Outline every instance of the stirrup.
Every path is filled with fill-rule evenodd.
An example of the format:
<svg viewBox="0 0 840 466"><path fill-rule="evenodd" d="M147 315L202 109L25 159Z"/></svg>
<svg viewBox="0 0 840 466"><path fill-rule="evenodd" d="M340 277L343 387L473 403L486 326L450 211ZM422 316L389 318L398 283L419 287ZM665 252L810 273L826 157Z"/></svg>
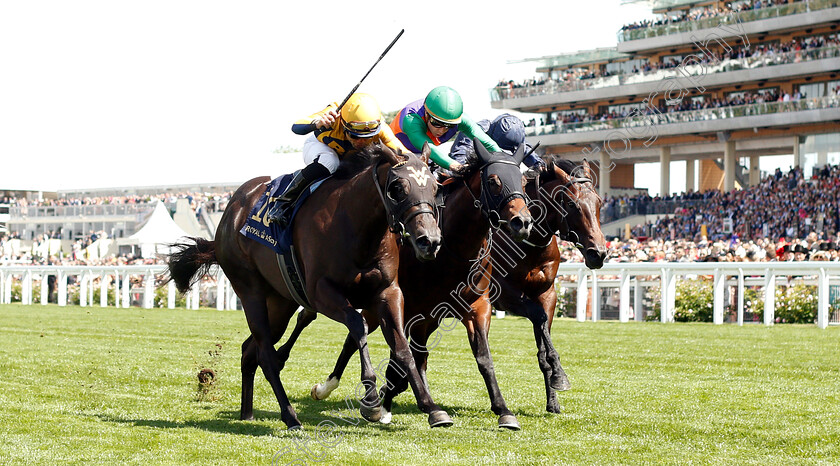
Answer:
<svg viewBox="0 0 840 466"><path fill-rule="evenodd" d="M286 228L288 225L288 217L290 213L288 208L286 204L278 202L271 208L267 214L268 219L269 223L274 223L278 224L282 228Z"/></svg>

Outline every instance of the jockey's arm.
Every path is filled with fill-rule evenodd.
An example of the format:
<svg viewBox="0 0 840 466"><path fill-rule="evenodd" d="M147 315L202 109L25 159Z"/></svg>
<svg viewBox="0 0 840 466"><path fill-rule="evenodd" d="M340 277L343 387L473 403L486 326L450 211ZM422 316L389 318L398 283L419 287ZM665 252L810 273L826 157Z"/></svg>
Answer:
<svg viewBox="0 0 840 466"><path fill-rule="evenodd" d="M458 128L462 132L471 138L476 139L484 145L486 149L492 153L503 151L494 140L475 122L465 114L464 114Z"/></svg>
<svg viewBox="0 0 840 466"><path fill-rule="evenodd" d="M381 125L381 130L377 136L382 143L398 153L407 154L411 152L403 144L394 134L390 126L382 122Z"/></svg>
<svg viewBox="0 0 840 466"><path fill-rule="evenodd" d="M300 135L305 135L313 131L317 128L316 123L327 115L331 113L335 114L335 110L337 109L337 103L333 102L324 109L318 112L296 121L291 128L294 133Z"/></svg>

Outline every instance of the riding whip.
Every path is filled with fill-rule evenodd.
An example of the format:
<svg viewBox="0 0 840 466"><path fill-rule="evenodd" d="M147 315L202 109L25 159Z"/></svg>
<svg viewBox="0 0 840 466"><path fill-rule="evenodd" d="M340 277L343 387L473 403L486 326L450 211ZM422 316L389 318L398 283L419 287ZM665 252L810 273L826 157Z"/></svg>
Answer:
<svg viewBox="0 0 840 466"><path fill-rule="evenodd" d="M373 69L389 51L404 32L404 29L402 29L380 56L369 70L355 86L345 98L337 108L336 113L340 112L343 106L355 92L370 73Z"/></svg>

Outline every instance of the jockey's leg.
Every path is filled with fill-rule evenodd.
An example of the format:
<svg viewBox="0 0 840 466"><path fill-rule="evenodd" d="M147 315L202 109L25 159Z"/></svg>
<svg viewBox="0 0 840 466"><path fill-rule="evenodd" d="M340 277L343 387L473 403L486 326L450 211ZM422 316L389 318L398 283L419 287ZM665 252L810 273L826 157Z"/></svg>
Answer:
<svg viewBox="0 0 840 466"><path fill-rule="evenodd" d="M304 160L308 166L297 172L287 188L272 207L268 215L270 221L280 223L284 228L287 224L293 207L299 195L314 182L327 176L336 170L339 162L338 157L332 149L311 136L304 145Z"/></svg>

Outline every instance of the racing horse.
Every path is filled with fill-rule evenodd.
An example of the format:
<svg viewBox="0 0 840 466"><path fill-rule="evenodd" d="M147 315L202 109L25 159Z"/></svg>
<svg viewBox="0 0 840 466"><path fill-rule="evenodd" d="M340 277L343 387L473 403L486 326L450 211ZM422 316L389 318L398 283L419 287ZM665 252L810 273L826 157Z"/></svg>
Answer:
<svg viewBox="0 0 840 466"><path fill-rule="evenodd" d="M587 267L591 269L602 268L606 254L605 239L600 227L600 215L601 199L593 188L593 175L589 165L585 160L579 165L559 158L543 157L547 169L528 179L526 192L531 200L529 206L535 218L535 225L528 239L515 245L520 249L514 249L509 241L496 241L492 250L494 267L491 278L499 285L500 292L494 296L493 304L496 309L507 311L527 318L532 322L537 349L538 364L544 376L548 412L560 413L555 390L564 391L570 389L570 382L561 365L550 335L557 299L554 283L561 258L555 235L573 244L582 253Z"/></svg>
<svg viewBox="0 0 840 466"><path fill-rule="evenodd" d="M491 399L491 409L498 417L499 428L519 429L518 420L507 407L496 380L487 335L492 309L488 298L491 266L489 259L491 231L501 227L515 240L523 240L530 234L532 221L523 192L523 178L518 167L524 156L524 146L517 149L513 157L504 153L491 154L478 142L475 146L477 158L471 161L462 179L454 183L446 198L439 220L443 236L442 247L435 261L421 262L413 259L404 247L401 251L399 279L406 300L404 320L417 366L425 382L426 356L429 350L428 339L444 320L453 318L461 321L467 329L471 348ZM384 412L381 422L390 422L392 399L408 387L405 366L392 354L386 374L386 382L381 390ZM337 387L348 362L356 350L348 336L333 371L325 382L315 385L311 393L314 399L324 399ZM370 327L375 328L373 316L365 315Z"/></svg>
<svg viewBox="0 0 840 466"><path fill-rule="evenodd" d="M367 346L367 324L355 308L364 308L376 316L392 352L410 373L420 409L429 415L430 424L437 425L439 416L449 418L433 401L415 368L402 326L403 296L398 284L399 239L406 237L417 260L429 260L435 257L440 245L441 236L434 212L435 183L424 183L430 176L426 165L430 149L424 147L421 156L397 154L385 146L375 144L345 156L335 174L324 182L301 207L291 228L297 259L312 308L347 327L355 347L361 351L361 379L365 390L358 409L367 421L379 421L382 412ZM298 306L282 277L277 258L273 250L239 233L257 202L265 194L268 177L259 177L244 183L233 195L220 221L214 242L192 237L191 242L178 244L168 260L169 279L174 280L179 290L185 291L216 262L221 267L241 301L251 334L242 345L242 380L241 419L253 419L253 385L257 365L261 368L280 405L282 421L291 429L300 428L300 423L280 381L281 359L273 347L281 337Z"/></svg>

